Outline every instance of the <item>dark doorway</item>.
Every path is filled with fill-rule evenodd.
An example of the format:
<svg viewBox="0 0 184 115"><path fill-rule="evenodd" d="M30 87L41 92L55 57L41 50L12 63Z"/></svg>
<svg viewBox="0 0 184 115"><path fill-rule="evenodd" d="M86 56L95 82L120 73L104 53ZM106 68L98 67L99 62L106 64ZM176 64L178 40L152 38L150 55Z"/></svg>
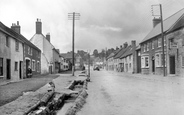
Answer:
<svg viewBox="0 0 184 115"><path fill-rule="evenodd" d="M141 73L141 58L140 51L141 50L137 51L137 73Z"/></svg>
<svg viewBox="0 0 184 115"><path fill-rule="evenodd" d="M52 66L49 66L49 73L52 74Z"/></svg>
<svg viewBox="0 0 184 115"><path fill-rule="evenodd" d="M20 61L19 64L19 78L22 79L22 61Z"/></svg>
<svg viewBox="0 0 184 115"><path fill-rule="evenodd" d="M170 74L175 74L175 56L170 56Z"/></svg>
<svg viewBox="0 0 184 115"><path fill-rule="evenodd" d="M152 72L155 73L155 59L153 55L152 60Z"/></svg>
<svg viewBox="0 0 184 115"><path fill-rule="evenodd" d="M30 60L26 59L26 76L28 79L28 70L27 72L29 65L30 67Z"/></svg>
<svg viewBox="0 0 184 115"><path fill-rule="evenodd" d="M7 79L11 79L11 61L12 60L8 59L6 61L7 73L6 71L7 75Z"/></svg>

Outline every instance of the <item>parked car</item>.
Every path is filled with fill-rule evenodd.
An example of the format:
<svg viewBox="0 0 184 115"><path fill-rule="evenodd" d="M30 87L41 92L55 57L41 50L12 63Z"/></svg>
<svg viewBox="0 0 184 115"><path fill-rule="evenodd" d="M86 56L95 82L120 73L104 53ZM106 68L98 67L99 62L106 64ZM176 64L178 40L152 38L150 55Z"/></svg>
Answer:
<svg viewBox="0 0 184 115"><path fill-rule="evenodd" d="M95 70L99 71L100 70L98 66L96 66L92 69L95 71Z"/></svg>

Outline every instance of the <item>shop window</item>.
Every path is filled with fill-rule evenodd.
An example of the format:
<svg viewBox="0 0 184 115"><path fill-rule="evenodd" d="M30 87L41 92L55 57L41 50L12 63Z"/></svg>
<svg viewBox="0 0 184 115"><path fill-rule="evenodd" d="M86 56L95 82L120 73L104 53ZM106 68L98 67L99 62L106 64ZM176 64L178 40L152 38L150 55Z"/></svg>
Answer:
<svg viewBox="0 0 184 115"><path fill-rule="evenodd" d="M149 58L147 57L145 57L145 67L149 67Z"/></svg>
<svg viewBox="0 0 184 115"><path fill-rule="evenodd" d="M0 58L0 76L3 76L3 58Z"/></svg>

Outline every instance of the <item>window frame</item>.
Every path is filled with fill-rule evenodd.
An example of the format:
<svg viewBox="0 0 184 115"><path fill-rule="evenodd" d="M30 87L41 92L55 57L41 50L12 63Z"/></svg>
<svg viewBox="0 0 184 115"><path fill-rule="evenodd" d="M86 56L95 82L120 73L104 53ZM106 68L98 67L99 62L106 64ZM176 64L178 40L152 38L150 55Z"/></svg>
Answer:
<svg viewBox="0 0 184 115"><path fill-rule="evenodd" d="M6 46L9 47L10 47L10 40L8 39L10 39L7 35L6 37Z"/></svg>
<svg viewBox="0 0 184 115"><path fill-rule="evenodd" d="M35 71L35 60L32 60L32 71Z"/></svg>
<svg viewBox="0 0 184 115"><path fill-rule="evenodd" d="M17 40L15 40L15 50L18 51L19 51L19 41Z"/></svg>

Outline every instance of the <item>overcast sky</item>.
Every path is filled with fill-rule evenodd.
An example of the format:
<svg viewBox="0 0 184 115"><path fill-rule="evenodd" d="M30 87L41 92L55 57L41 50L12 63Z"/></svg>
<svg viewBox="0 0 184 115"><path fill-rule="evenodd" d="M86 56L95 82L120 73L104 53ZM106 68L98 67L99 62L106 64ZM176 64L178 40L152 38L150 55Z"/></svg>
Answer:
<svg viewBox="0 0 184 115"><path fill-rule="evenodd" d="M151 5L156 4L162 4L163 10L163 17L164 19L176 12L184 7L184 0L0 0L0 21L6 25L6 26L10 27L12 23L19 21L21 28L21 34L29 40L35 33L35 23L37 18L41 19L42 23L42 32L45 36L49 32L51 36L51 43L58 49L62 52L72 51L72 21L68 19L68 13L76 12L81 14L80 19L76 21L75 32L75 50L90 50L92 53L94 49L100 50L107 48L114 48L117 46L123 45L124 42L128 42L130 44L131 40L136 40L137 44L145 37L152 28L152 20L153 18L151 10ZM160 7L154 7L154 12L158 13Z"/></svg>

